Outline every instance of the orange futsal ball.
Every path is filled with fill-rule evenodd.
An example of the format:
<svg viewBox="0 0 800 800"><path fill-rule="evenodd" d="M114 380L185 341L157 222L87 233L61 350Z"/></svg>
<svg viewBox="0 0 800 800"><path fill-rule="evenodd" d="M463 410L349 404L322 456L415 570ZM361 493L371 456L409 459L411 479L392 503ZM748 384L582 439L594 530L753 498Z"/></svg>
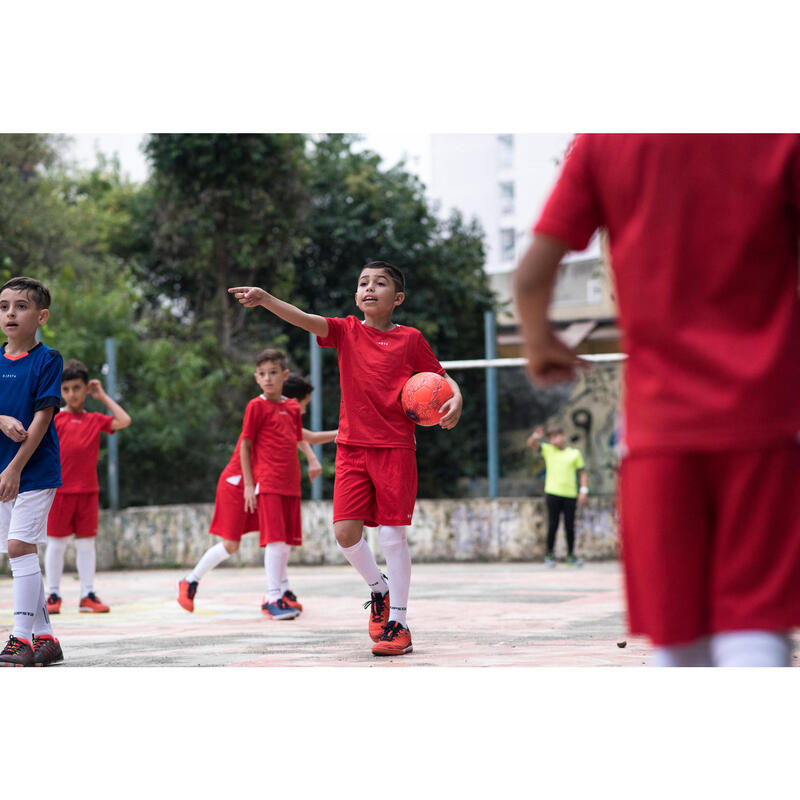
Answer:
<svg viewBox="0 0 800 800"><path fill-rule="evenodd" d="M445 379L440 375L430 372L422 372L414 375L406 382L401 394L401 404L406 415L417 424L423 426L431 426L439 423L443 415L439 413L440 407L449 399L453 397L453 391Z"/></svg>

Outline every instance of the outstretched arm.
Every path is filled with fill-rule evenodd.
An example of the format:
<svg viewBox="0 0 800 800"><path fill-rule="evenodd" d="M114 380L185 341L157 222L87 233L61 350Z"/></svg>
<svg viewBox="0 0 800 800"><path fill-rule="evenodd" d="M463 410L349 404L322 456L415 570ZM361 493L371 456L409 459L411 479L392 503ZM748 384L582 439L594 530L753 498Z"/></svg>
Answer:
<svg viewBox="0 0 800 800"><path fill-rule="evenodd" d="M535 452L539 452L541 448L541 443L544 438L544 430L542 426L537 426L531 435L527 438L527 445L532 448Z"/></svg>
<svg viewBox="0 0 800 800"><path fill-rule="evenodd" d="M322 468L320 463L313 451L310 444L306 441L305 438L297 444L298 449L305 454L308 464L308 470L309 480L312 482L322 474Z"/></svg>
<svg viewBox="0 0 800 800"><path fill-rule="evenodd" d="M547 315L559 265L569 246L564 242L553 237L536 234L532 243L517 267L514 280L514 290L528 364L527 369L533 381L541 385L548 385L575 380L577 368L586 368L586 362L582 362L574 351L558 339L552 331Z"/></svg>
<svg viewBox="0 0 800 800"><path fill-rule="evenodd" d="M321 316L307 313L296 307L271 295L260 287L235 287L227 289L244 307L253 307L262 306L283 320L323 338L328 336L329 331L327 320Z"/></svg>
<svg viewBox="0 0 800 800"><path fill-rule="evenodd" d="M303 441L307 442L312 445L323 444L334 441L338 433L338 429L323 431L312 431L302 428Z"/></svg>

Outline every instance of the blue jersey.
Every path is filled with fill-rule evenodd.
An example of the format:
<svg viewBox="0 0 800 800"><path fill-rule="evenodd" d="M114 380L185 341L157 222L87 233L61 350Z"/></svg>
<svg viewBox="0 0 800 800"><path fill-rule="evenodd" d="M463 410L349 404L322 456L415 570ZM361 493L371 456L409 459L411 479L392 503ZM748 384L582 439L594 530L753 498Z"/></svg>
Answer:
<svg viewBox="0 0 800 800"><path fill-rule="evenodd" d="M59 409L63 362L59 352L38 342L26 355L12 358L5 355L6 344L0 346L0 414L16 418L27 430L30 426L36 411L52 407ZM19 492L60 487L61 483L59 444L54 421L51 420L45 435L23 469L20 478ZM5 469L19 450L21 444L0 433L0 471Z"/></svg>

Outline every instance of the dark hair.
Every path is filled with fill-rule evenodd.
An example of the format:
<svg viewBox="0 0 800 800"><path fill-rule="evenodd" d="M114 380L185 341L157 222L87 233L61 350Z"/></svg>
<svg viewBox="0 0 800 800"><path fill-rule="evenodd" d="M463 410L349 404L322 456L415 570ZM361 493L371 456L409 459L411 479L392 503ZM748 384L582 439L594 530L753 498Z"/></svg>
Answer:
<svg viewBox="0 0 800 800"><path fill-rule="evenodd" d="M62 373L62 382L70 380L79 379L88 385L89 379L89 375L87 367L81 362L75 359L71 359L64 365Z"/></svg>
<svg viewBox="0 0 800 800"><path fill-rule="evenodd" d="M272 348L267 348L259 353L256 359L256 366L268 361L279 363L282 369L288 369L288 359L285 353L280 350Z"/></svg>
<svg viewBox="0 0 800 800"><path fill-rule="evenodd" d="M405 282L403 274L399 268L389 262L381 261L371 261L366 262L363 268L383 269L389 276L395 285L397 292L405 292Z"/></svg>
<svg viewBox="0 0 800 800"><path fill-rule="evenodd" d="M16 291L26 291L29 299L32 300L39 309L46 309L50 307L51 299L50 293L46 286L41 282L33 278L27 277L16 277L10 279L0 288L0 292L9 289Z"/></svg>
<svg viewBox="0 0 800 800"><path fill-rule="evenodd" d="M314 388L310 381L301 375L292 372L283 384L282 393L284 396L300 401L312 393Z"/></svg>
<svg viewBox="0 0 800 800"><path fill-rule="evenodd" d="M547 427L547 435L552 437L553 436L565 433L564 428L560 425L556 424L552 424Z"/></svg>

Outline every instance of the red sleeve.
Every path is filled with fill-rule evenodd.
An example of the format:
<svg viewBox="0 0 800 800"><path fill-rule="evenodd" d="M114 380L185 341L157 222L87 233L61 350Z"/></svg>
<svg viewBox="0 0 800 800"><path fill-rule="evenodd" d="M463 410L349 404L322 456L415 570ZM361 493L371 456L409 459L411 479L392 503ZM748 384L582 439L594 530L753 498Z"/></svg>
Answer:
<svg viewBox="0 0 800 800"><path fill-rule="evenodd" d="M415 372L432 372L440 375L444 375L446 371L441 365L435 355L432 349L422 333L415 329L416 339L416 346L414 352L414 359L412 367Z"/></svg>
<svg viewBox="0 0 800 800"><path fill-rule="evenodd" d="M346 333L350 325L351 316L347 318L326 318L329 329L328 337L323 337L317 336L317 342L322 347L327 347L338 348Z"/></svg>
<svg viewBox="0 0 800 800"><path fill-rule="evenodd" d="M594 232L603 223L592 177L591 160L593 140L590 134L577 136L568 152L560 175L538 221L533 228L534 232L554 237L566 242L574 251L581 251L587 247Z"/></svg>
<svg viewBox="0 0 800 800"><path fill-rule="evenodd" d="M101 433L112 434L116 432L112 430L113 416L98 412L93 412L96 426Z"/></svg>
<svg viewBox="0 0 800 800"><path fill-rule="evenodd" d="M242 437L254 442L261 423L261 414L259 413L264 402L256 398L248 403L245 413L242 429Z"/></svg>

